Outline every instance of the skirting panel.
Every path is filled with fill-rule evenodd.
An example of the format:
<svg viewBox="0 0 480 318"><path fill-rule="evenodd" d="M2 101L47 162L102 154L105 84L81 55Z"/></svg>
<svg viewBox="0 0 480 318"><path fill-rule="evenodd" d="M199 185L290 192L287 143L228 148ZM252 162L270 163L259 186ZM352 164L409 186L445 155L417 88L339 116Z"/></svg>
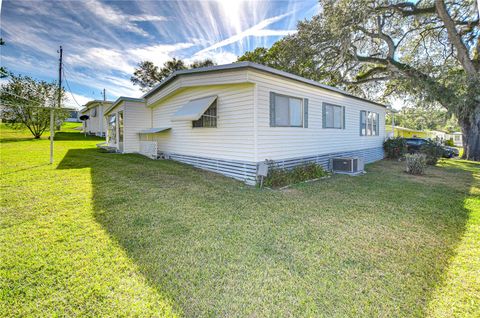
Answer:
<svg viewBox="0 0 480 318"><path fill-rule="evenodd" d="M218 173L244 182L251 185L256 184L256 175L257 163L253 162L247 162L232 160L208 158L203 157L175 154L168 154L169 159L188 164L198 168ZM358 157L363 158L365 164L380 160L384 158L384 152L382 147L351 151L317 155L304 157L292 158L281 160L274 160L278 167L286 169L290 169L294 167L302 164L314 162L323 166L326 170L330 170L330 159L334 157Z"/></svg>
<svg viewBox="0 0 480 318"><path fill-rule="evenodd" d="M217 159L193 156L176 154L168 154L168 157L173 160L188 164L198 168L218 173L244 182L253 185L256 183L256 163L252 162L247 162L232 160Z"/></svg>
<svg viewBox="0 0 480 318"><path fill-rule="evenodd" d="M325 169L330 170L330 159L336 157L358 157L363 159L366 164L380 160L384 158L384 152L382 147L376 147L378 148L373 148L358 150L343 152L338 152L304 157L292 158L281 160L277 160L273 161L278 165L276 166L286 169L290 169L298 165L314 162L318 164L323 166Z"/></svg>

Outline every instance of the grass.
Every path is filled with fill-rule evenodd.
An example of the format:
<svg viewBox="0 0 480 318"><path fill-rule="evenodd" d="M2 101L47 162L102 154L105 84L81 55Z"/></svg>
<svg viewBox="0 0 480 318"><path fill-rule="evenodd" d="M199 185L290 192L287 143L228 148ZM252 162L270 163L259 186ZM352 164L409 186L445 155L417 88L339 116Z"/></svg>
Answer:
<svg viewBox="0 0 480 318"><path fill-rule="evenodd" d="M31 140L25 132L13 131L1 125L1 139L0 300L0 312L5 316L46 316L245 317L351 317L364 316L387 317L478 317L480 304L480 164L459 160L441 161L438 167L430 168L425 176L416 177L403 173L403 163L384 161L367 166L367 175L360 177L337 176L317 182L299 185L284 191L260 190L226 178L170 161L153 161L140 156L102 153L94 148L98 138L84 137L70 127L57 134L54 166L48 165L49 140Z"/></svg>

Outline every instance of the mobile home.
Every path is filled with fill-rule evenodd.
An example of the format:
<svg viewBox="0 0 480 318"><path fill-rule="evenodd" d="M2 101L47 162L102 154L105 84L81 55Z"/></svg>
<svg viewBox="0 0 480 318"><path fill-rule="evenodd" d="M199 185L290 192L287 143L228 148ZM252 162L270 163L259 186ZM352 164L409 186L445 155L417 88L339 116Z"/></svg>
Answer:
<svg viewBox="0 0 480 318"><path fill-rule="evenodd" d="M290 167L307 162L316 162L328 168L331 157L360 157L366 164L383 158L382 146L385 134L384 122L386 110L384 105L354 96L342 90L328 86L288 73L250 62L242 62L225 65L178 71L173 74L139 99L133 101L119 100L106 112L107 118L122 108L124 121L121 127L118 123L119 115L109 118L115 125L115 133L133 136L115 144L119 152L137 152L153 157L168 158L220 173L250 183L255 183L257 165L266 160L273 160L283 167Z"/></svg>
<svg viewBox="0 0 480 318"><path fill-rule="evenodd" d="M88 102L84 106L84 108L80 111L81 115L87 115L88 119L83 122L83 130L88 134L104 137L106 134L106 119L104 115L105 109L109 107L113 103L110 101L93 100Z"/></svg>

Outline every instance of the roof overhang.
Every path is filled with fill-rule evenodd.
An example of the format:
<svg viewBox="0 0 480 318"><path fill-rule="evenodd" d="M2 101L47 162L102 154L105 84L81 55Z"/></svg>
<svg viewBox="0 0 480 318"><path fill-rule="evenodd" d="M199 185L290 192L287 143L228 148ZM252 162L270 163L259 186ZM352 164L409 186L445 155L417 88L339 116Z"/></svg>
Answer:
<svg viewBox="0 0 480 318"><path fill-rule="evenodd" d="M169 130L172 128L170 127L160 127L158 128L152 128L140 131L139 134L150 134L157 133Z"/></svg>
<svg viewBox="0 0 480 318"><path fill-rule="evenodd" d="M126 97L122 96L116 99L110 107L107 108L104 113L104 116L108 115L113 109L123 102L136 102L140 103L146 101L142 98L138 98Z"/></svg>
<svg viewBox="0 0 480 318"><path fill-rule="evenodd" d="M252 62L238 62L229 64L212 66L193 69L183 70L176 71L154 87L148 92L141 97L145 99L153 95L166 85L180 76L216 72L220 72L232 70L248 69L252 69L290 79L300 82L323 89L341 94L342 95L360 100L386 108L386 105L356 96L341 89L327 85L286 72Z"/></svg>
<svg viewBox="0 0 480 318"><path fill-rule="evenodd" d="M97 106L95 105L103 104L107 106L113 103L113 101L94 100L93 100L92 100L83 105L85 107L84 109L85 111L91 108Z"/></svg>
<svg viewBox="0 0 480 318"><path fill-rule="evenodd" d="M171 120L174 121L194 121L199 119L202 115L216 100L218 96L210 96L191 100L187 103L175 113Z"/></svg>

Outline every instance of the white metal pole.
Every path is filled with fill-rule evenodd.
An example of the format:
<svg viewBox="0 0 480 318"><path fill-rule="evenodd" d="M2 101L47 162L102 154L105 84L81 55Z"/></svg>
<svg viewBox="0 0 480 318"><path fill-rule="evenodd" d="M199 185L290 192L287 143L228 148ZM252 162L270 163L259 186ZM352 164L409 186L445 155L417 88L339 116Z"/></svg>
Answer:
<svg viewBox="0 0 480 318"><path fill-rule="evenodd" d="M54 146L54 111L53 106L50 111L50 164L53 164Z"/></svg>

